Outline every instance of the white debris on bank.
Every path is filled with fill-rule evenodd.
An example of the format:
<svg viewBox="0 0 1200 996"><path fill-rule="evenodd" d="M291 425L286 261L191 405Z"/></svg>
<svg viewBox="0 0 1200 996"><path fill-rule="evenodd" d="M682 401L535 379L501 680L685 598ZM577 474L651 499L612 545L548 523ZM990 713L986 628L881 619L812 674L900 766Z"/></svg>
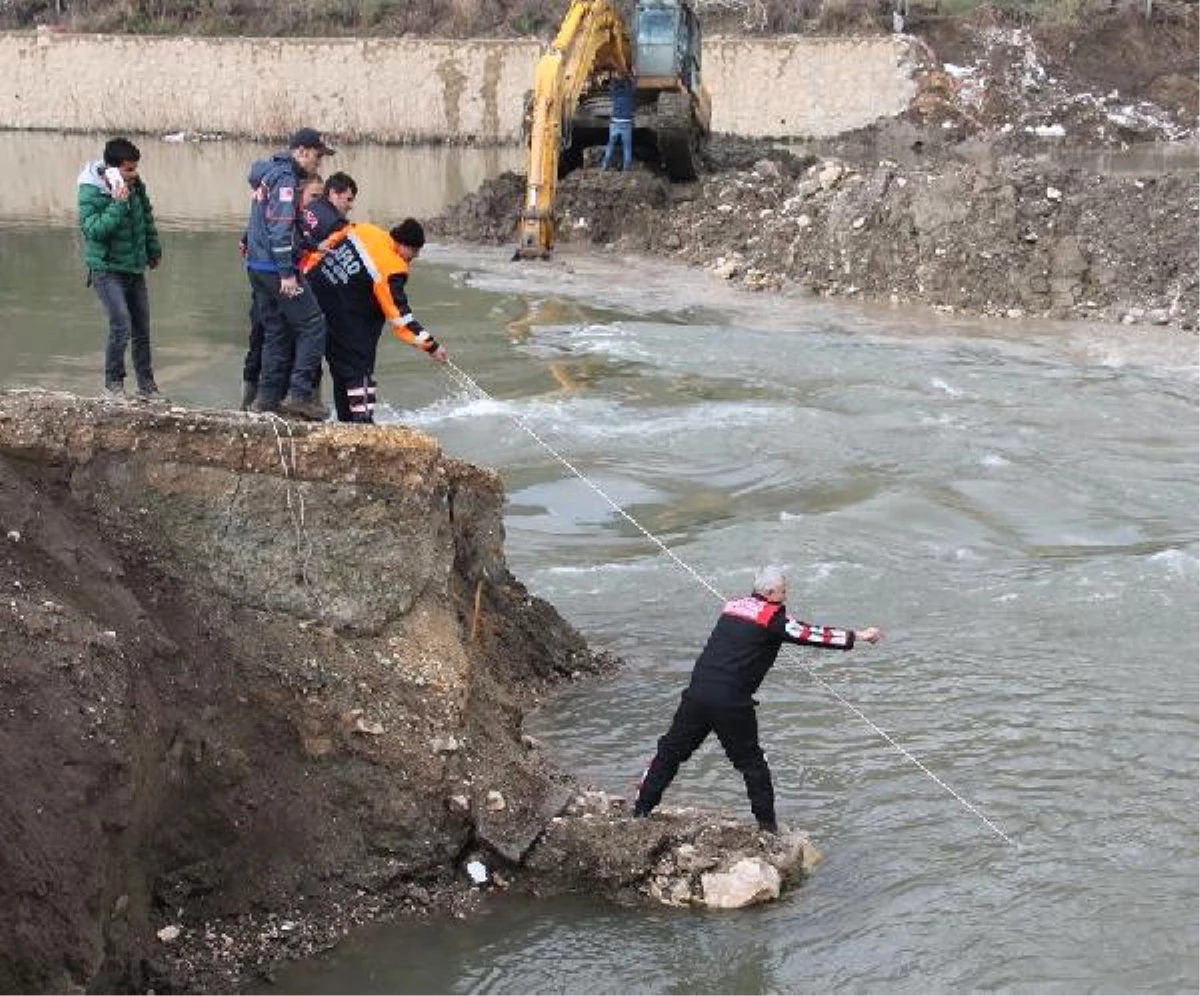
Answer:
<svg viewBox="0 0 1200 996"><path fill-rule="evenodd" d="M955 102L968 111L979 112L990 94L1007 91L1020 92L1027 107L1016 127L1027 134L1046 139L1075 138L1119 143L1127 137L1166 142L1183 141L1195 134L1195 128L1179 124L1168 111L1150 102L1129 103L1116 90L1103 95L1072 91L1067 81L1051 76L1044 64L1035 40L1027 29L990 27L980 33L981 56L971 65L943 63L940 69L953 82Z"/></svg>

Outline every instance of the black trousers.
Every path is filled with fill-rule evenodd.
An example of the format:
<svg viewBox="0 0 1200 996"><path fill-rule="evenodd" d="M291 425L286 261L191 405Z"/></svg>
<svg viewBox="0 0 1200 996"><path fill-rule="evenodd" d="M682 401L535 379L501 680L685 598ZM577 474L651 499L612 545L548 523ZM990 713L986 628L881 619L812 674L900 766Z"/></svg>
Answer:
<svg viewBox="0 0 1200 996"><path fill-rule="evenodd" d="M681 766L700 746L711 732L715 732L730 762L743 776L753 815L760 824L771 825L775 823L774 792L769 767L759 744L756 710L752 704L742 705L719 704L698 699L685 691L668 730L658 742L657 751L642 782L635 806L637 812L648 813L656 807Z"/></svg>
<svg viewBox="0 0 1200 996"><path fill-rule="evenodd" d="M252 320L262 324L263 339L258 386L258 397L277 404L286 394L304 400L314 400L327 338L325 318L309 285L301 281L301 293L295 297L285 297L280 290L279 274L247 270L252 292Z"/></svg>
<svg viewBox="0 0 1200 996"><path fill-rule="evenodd" d="M373 423L376 403L376 382L373 376L381 330L381 319L377 316L368 322L360 315L345 312L335 297L323 290L323 284L317 280L318 298L325 312L328 329L326 359L332 379L334 399L338 420L344 422Z"/></svg>

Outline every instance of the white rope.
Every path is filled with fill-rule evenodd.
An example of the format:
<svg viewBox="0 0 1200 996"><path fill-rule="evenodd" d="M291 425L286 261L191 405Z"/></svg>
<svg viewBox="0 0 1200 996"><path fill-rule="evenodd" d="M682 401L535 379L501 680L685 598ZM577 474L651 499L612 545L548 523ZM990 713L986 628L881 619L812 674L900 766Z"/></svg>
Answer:
<svg viewBox="0 0 1200 996"><path fill-rule="evenodd" d="M514 412L506 412L507 416L542 448L597 494L617 513L662 551L682 569L723 603L727 598L711 583L665 545L661 540L640 524L597 484L591 480L528 425L526 421ZM861 720L874 732L962 805L989 829L1007 843L1016 846L1015 842L992 821L884 730L867 717L864 712L817 675L811 666L797 659L800 666L810 678ZM447 365L467 388L477 393L481 399L497 400L451 360L447 360Z"/></svg>
<svg viewBox="0 0 1200 996"><path fill-rule="evenodd" d="M295 536L295 545L301 579L306 586L312 587L307 568L313 552L313 544L306 528L304 499L301 490L293 484L297 465L295 439L290 422L275 414L268 412L267 417L274 433L285 485L286 505L292 520ZM280 426L284 428L288 440L286 453Z"/></svg>
<svg viewBox="0 0 1200 996"><path fill-rule="evenodd" d="M807 673L809 677L860 719L873 731L974 815L994 833L1010 845L1019 846L991 820L977 808L932 771L914 755L900 744L890 735L865 715L861 710L815 673L812 667L798 658L796 662Z"/></svg>

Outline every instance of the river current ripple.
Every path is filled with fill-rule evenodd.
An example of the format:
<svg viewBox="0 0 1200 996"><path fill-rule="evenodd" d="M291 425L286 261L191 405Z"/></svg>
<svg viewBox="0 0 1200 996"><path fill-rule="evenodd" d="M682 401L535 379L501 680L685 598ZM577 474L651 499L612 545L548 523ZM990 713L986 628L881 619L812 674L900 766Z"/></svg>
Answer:
<svg viewBox="0 0 1200 996"><path fill-rule="evenodd" d="M567 277L593 286L590 307L632 309L624 315L554 313L516 348L569 386L539 394L506 386L487 399L451 394L415 413L418 422L465 457L502 466L509 489L508 550L513 569L599 643L629 661L623 674L569 690L531 724L565 766L609 792L631 792L719 606L712 594L529 437L553 447L720 593L746 591L754 564L777 559L792 571L792 609L806 619L886 628L886 643L845 656L786 654L763 688L761 720L785 819L811 831L828 858L799 892L773 908L735 917L618 913L575 903L544 911L499 906L476 954L441 980L452 990L608 992L1188 992L1197 986L1197 392L1194 339L1100 327L985 324L824 308L804 299L766 301L702 290L689 276L639 271L638 288L619 294L621 267L576 262ZM707 745L673 785L668 802L746 809L739 780L714 745ZM467 283L509 293L511 276L476 273ZM884 731L929 770L918 768L871 727ZM790 663L816 666L819 683Z"/></svg>
<svg viewBox="0 0 1200 996"><path fill-rule="evenodd" d="M508 492L506 552L513 572L627 666L613 678L573 684L529 722L558 764L611 793L629 793L665 724L720 604L690 569L723 595L747 590L756 564L778 560L791 571L791 611L812 621L885 628L885 642L847 655L787 652L762 687L760 719L785 821L810 832L827 858L800 888L772 906L729 915L614 909L585 898L534 904L495 897L473 922L398 924L366 930L324 959L288 967L274 988L292 992L1195 992L1197 988L1198 496L1196 338L1163 331L1020 321L995 325L939 315L829 305L800 296L756 296L661 260L564 253L549 265L512 266L505 251L431 245L413 276L414 309L488 395L481 397L397 342L382 342L378 375L384 416L433 432L451 454L499 469ZM246 283L235 254L239 219L174 220L166 207L166 264L151 277L158 382L180 404L234 404L245 335ZM78 256L77 236L64 224L76 162L39 222L22 221L6 231L0 286L8 359L0 384L97 392L103 334L95 299L61 277L63 260ZM674 783L665 802L747 810L740 781L714 745L706 745ZM686 571L530 436L532 431L687 565ZM962 798L960 802L839 699L845 699Z"/></svg>

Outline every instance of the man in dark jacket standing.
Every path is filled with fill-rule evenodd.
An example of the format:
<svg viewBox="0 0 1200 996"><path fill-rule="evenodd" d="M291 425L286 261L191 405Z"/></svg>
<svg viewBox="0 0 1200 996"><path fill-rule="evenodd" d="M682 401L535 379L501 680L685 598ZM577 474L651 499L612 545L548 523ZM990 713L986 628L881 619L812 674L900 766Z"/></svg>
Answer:
<svg viewBox="0 0 1200 996"><path fill-rule="evenodd" d="M147 190L139 175L140 150L127 138L113 138L105 144L102 160L86 164L78 178L79 223L84 239L84 256L90 279L106 313L110 327L105 358L105 393L112 397L125 397L125 348L132 340L132 358L137 380L137 395L144 400L161 400L153 372L150 336L149 304L145 270L157 268L163 255Z"/></svg>
<svg viewBox="0 0 1200 996"><path fill-rule="evenodd" d="M636 96L636 89L633 77L629 72L622 72L614 76L610 84L611 106L609 136L602 163L602 168L608 170L615 152L617 142L621 142L623 159L623 170L628 171L632 168L633 156L633 136Z"/></svg>
<svg viewBox="0 0 1200 996"><path fill-rule="evenodd" d="M290 138L289 149L254 163L247 178L253 192L246 235L246 265L252 292L254 311L263 328L263 355L257 395L250 407L255 412L279 411L309 420L323 420L327 412L314 395L325 348L326 324L319 306L299 269L300 247L297 217L300 206L300 181L305 175L317 172L324 157L334 152L315 128L301 128Z"/></svg>
<svg viewBox="0 0 1200 996"><path fill-rule="evenodd" d="M656 807L680 767L712 732L716 733L729 760L743 776L753 815L762 829L777 832L773 785L768 765L759 743L754 694L774 663L782 643L850 651L858 639L874 644L884 635L876 626L857 631L800 622L786 613L787 579L782 569L770 565L759 572L751 595L727 602L695 666L668 732L659 740L657 751L641 783L634 808L634 816L645 817Z"/></svg>

